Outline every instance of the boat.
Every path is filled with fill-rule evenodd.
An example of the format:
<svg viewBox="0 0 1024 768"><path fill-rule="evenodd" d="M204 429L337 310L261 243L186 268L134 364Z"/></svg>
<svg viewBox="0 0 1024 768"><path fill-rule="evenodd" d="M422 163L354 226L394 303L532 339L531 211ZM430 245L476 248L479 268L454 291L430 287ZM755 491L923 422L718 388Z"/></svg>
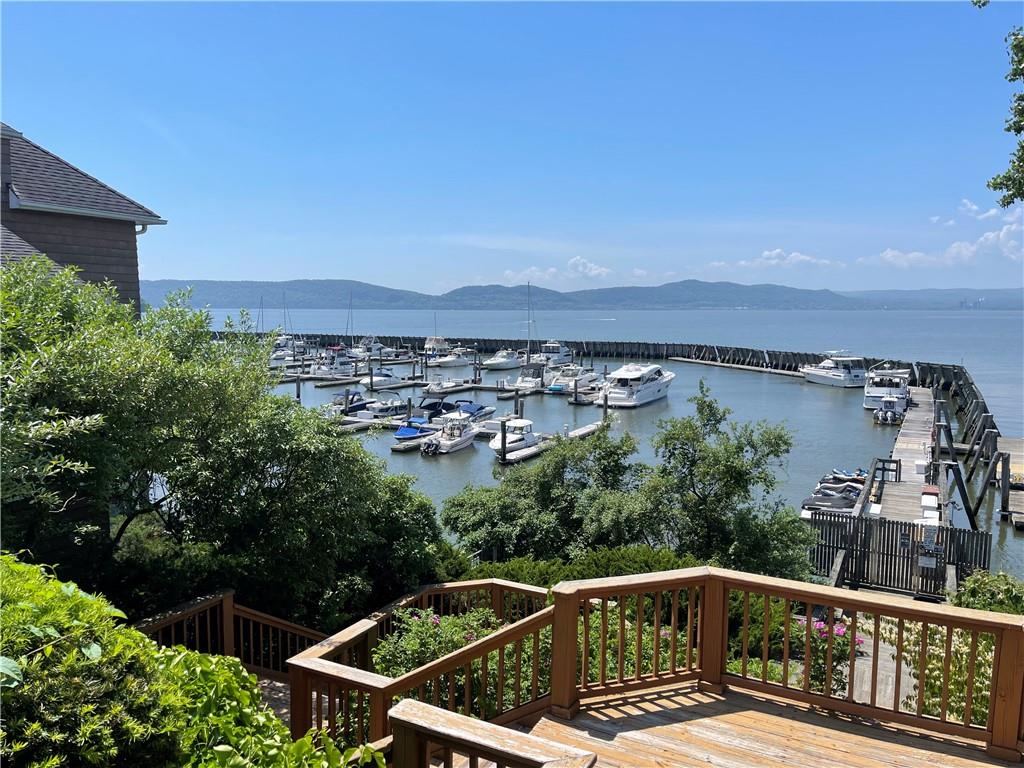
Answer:
<svg viewBox="0 0 1024 768"><path fill-rule="evenodd" d="M452 453L467 447L472 444L478 431L469 414L460 411L444 415L440 430L433 435L425 438L420 444L420 452L425 455L435 455Z"/></svg>
<svg viewBox="0 0 1024 768"><path fill-rule="evenodd" d="M359 384L365 387L375 389L386 389L390 387L399 386L406 383L402 378L396 375L391 368L381 368L374 370L371 366L371 374L359 380Z"/></svg>
<svg viewBox="0 0 1024 768"><path fill-rule="evenodd" d="M334 417L348 415L365 410L367 406L375 402L375 400L365 398L359 391L353 391L334 396L330 404L326 406L327 414Z"/></svg>
<svg viewBox="0 0 1024 768"><path fill-rule="evenodd" d="M484 405L464 399L454 401L455 410L462 413L467 414L474 423L482 423L496 411L495 407Z"/></svg>
<svg viewBox="0 0 1024 768"><path fill-rule="evenodd" d="M423 438L434 434L437 430L427 426L429 422L428 419L422 416L414 416L405 420L402 425L395 433L396 440L401 442Z"/></svg>
<svg viewBox="0 0 1024 768"><path fill-rule="evenodd" d="M429 383L425 387L423 391L425 394L436 395L444 395L463 390L466 388L466 381L448 378L442 380L439 374Z"/></svg>
<svg viewBox="0 0 1024 768"><path fill-rule="evenodd" d="M505 439L504 448L506 454L538 444L541 436L533 431L533 422L527 419L513 418L504 421L505 427ZM499 422L497 433L487 444L501 459L502 455L502 440L501 427Z"/></svg>
<svg viewBox="0 0 1024 768"><path fill-rule="evenodd" d="M356 370L356 364L346 353L345 346L329 346L324 352L320 353L310 366L309 375L343 377L355 376Z"/></svg>
<svg viewBox="0 0 1024 768"><path fill-rule="evenodd" d="M383 345L375 336L364 336L359 342L351 351L353 356L363 360L394 359L397 355L396 349Z"/></svg>
<svg viewBox="0 0 1024 768"><path fill-rule="evenodd" d="M557 367L569 364L574 361L574 354L572 350L560 342L555 340L550 340L544 343L536 357L545 361L548 367Z"/></svg>
<svg viewBox="0 0 1024 768"><path fill-rule="evenodd" d="M836 493L822 490L803 500L801 507L803 512L828 511L844 512L853 510L859 496L852 493Z"/></svg>
<svg viewBox="0 0 1024 768"><path fill-rule="evenodd" d="M798 370L808 382L842 388L855 388L864 386L866 379L866 374L863 358L847 356L843 356L841 352L825 352L825 359L814 365L802 366Z"/></svg>
<svg viewBox="0 0 1024 768"><path fill-rule="evenodd" d="M502 349L497 352L490 358L482 362L482 366L489 370L505 370L518 368L523 365L523 361L515 351L511 349Z"/></svg>
<svg viewBox="0 0 1024 768"><path fill-rule="evenodd" d="M599 383L600 378L593 368L585 367L575 364L567 364L558 369L551 383L546 387L546 391L554 393L568 394L578 390L590 389Z"/></svg>
<svg viewBox="0 0 1024 768"><path fill-rule="evenodd" d="M594 404L603 405L606 400L609 407L620 408L629 408L641 406L665 397L671 384L675 377L675 373L664 369L660 365L651 363L645 364L629 363L608 374L604 383L599 389Z"/></svg>
<svg viewBox="0 0 1024 768"><path fill-rule="evenodd" d="M874 411L882 407L882 398L889 396L904 400L904 409L910 396L909 383L911 371L907 369L894 369L885 364L871 368L868 372L864 390L863 408Z"/></svg>
<svg viewBox="0 0 1024 768"><path fill-rule="evenodd" d="M427 363L427 367L440 367L444 368L459 367L463 367L471 364L471 360L466 358L457 349L451 351L446 354L428 358Z"/></svg>
<svg viewBox="0 0 1024 768"><path fill-rule="evenodd" d="M508 376L503 383L504 388L518 390L524 392L532 392L542 390L552 383L556 373L547 367L543 362L524 364L519 374L514 381Z"/></svg>
<svg viewBox="0 0 1024 768"><path fill-rule="evenodd" d="M423 350L423 354L430 358L447 355L450 352L451 348L445 338L438 336L428 336L425 341Z"/></svg>
<svg viewBox="0 0 1024 768"><path fill-rule="evenodd" d="M396 392L379 392L376 400L368 404L364 411L358 414L359 418L383 419L406 414L408 407L407 401Z"/></svg>
<svg viewBox="0 0 1024 768"><path fill-rule="evenodd" d="M881 405L875 410L873 416L877 424L896 425L901 424L904 420L907 403L906 398L899 398L890 394L881 398Z"/></svg>

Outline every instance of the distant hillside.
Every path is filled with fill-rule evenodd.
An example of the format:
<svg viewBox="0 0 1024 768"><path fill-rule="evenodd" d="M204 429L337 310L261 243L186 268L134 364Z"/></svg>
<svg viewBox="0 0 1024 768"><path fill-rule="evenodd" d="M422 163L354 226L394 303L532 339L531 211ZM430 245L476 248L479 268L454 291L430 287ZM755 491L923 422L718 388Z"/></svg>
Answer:
<svg viewBox="0 0 1024 768"><path fill-rule="evenodd" d="M458 288L439 296L378 286L351 280L298 280L281 282L186 280L142 280L141 287L143 301L159 305L168 293L191 287L193 305L221 308L256 307L262 304L266 309L280 308L286 301L288 308L345 309L351 304L355 309L524 309L527 301L527 286L483 285ZM536 287L530 289L533 308L545 310L591 309L694 309L717 308L796 309L857 309L865 307L865 302L826 290L807 290L769 284L754 285L687 280L651 287L621 287L562 292Z"/></svg>
<svg viewBox="0 0 1024 768"><path fill-rule="evenodd" d="M1024 310L1024 288L983 289L953 288L949 289L884 290L841 292L844 296L865 301L876 306L892 309L929 309L933 310L950 309Z"/></svg>

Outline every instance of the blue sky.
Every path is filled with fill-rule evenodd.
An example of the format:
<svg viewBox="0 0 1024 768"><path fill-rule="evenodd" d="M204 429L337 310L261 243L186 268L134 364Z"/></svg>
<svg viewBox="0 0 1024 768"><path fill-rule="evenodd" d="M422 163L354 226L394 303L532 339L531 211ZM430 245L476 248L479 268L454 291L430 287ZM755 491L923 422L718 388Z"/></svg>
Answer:
<svg viewBox="0 0 1024 768"><path fill-rule="evenodd" d="M689 277L821 287L990 287L1022 284L1020 211L999 211L984 181L1005 167L1013 139L1002 131L1011 96L1003 37L1020 18L1019 5L999 2L980 12L966 1L935 4L376 4L108 4L4 3L2 10L2 119L170 220L139 239L142 278L281 279L335 276L437 293L467 283L525 281L562 289L621 284L655 284Z"/></svg>

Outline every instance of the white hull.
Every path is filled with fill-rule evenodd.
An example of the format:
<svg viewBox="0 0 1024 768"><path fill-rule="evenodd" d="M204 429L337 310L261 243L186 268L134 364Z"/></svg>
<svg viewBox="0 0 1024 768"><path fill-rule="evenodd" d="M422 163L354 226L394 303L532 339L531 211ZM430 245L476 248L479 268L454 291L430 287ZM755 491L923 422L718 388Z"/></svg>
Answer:
<svg viewBox="0 0 1024 768"><path fill-rule="evenodd" d="M832 375L809 368L800 369L808 382L827 386L842 388L860 388L864 386L864 381L863 377L858 378L852 377Z"/></svg>
<svg viewBox="0 0 1024 768"><path fill-rule="evenodd" d="M594 401L595 406L603 407L605 400L605 392L608 396L608 408L633 408L643 406L666 397L670 386L675 377L674 373L666 371L660 379L649 381L639 386L622 388L609 384L602 389Z"/></svg>
<svg viewBox="0 0 1024 768"><path fill-rule="evenodd" d="M482 365L485 369L492 370L508 370L521 367L522 363L523 362L515 358L509 358L507 359L493 360L493 359L484 361Z"/></svg>
<svg viewBox="0 0 1024 768"><path fill-rule="evenodd" d="M374 376L372 379L372 387L375 389L385 389L396 386L402 385L404 381L397 377L382 377ZM359 385L369 388L371 387L371 377L367 376L359 381Z"/></svg>
<svg viewBox="0 0 1024 768"><path fill-rule="evenodd" d="M427 361L428 367L451 368L469 366L470 361L462 357L456 357L446 356Z"/></svg>
<svg viewBox="0 0 1024 768"><path fill-rule="evenodd" d="M883 397L889 396L889 393L879 394L871 394L865 393L863 404L864 409L875 410L881 408ZM904 410L906 398L901 396L897 395L897 399L903 401Z"/></svg>
<svg viewBox="0 0 1024 768"><path fill-rule="evenodd" d="M506 454L535 445L539 442L539 437L532 433L525 439L520 435L507 435L506 446ZM501 457L501 438L500 433L489 441L489 447L493 450L497 456Z"/></svg>
<svg viewBox="0 0 1024 768"><path fill-rule="evenodd" d="M425 438L420 446L421 452L429 454L445 454L452 453L465 448L473 443L478 430L468 430L459 437L454 439L438 437L437 436ZM431 448L433 444L436 444L436 449Z"/></svg>

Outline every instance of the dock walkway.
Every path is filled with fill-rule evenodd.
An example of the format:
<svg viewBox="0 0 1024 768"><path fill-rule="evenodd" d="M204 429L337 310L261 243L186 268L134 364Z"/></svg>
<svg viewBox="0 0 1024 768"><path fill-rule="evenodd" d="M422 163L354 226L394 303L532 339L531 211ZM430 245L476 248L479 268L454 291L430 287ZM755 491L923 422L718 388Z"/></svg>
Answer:
<svg viewBox="0 0 1024 768"><path fill-rule="evenodd" d="M898 482L887 479L882 490L880 516L888 519L912 522L922 517L922 493L926 478L925 474L919 474L916 470L916 462L929 462L933 438L934 418L933 395L931 389L920 387L911 387L911 396L914 407L908 408L891 453L891 458L901 461L901 476Z"/></svg>

